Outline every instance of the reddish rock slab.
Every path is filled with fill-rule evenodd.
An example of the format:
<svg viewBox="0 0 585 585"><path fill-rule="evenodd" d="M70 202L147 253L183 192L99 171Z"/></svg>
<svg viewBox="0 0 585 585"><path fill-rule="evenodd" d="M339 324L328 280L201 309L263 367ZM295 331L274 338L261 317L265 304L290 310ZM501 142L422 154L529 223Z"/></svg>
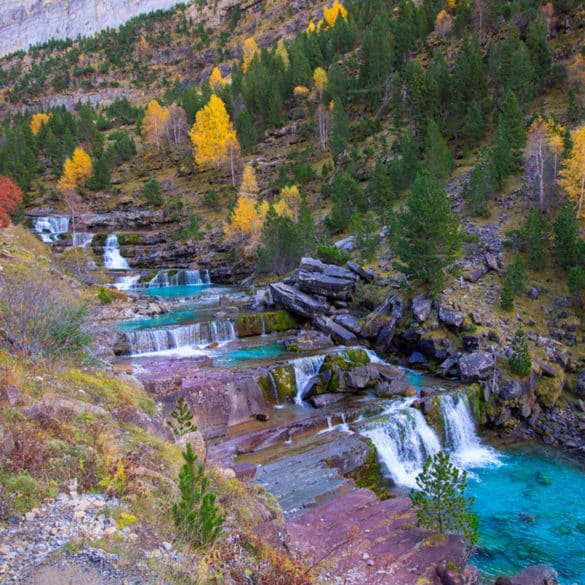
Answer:
<svg viewBox="0 0 585 585"><path fill-rule="evenodd" d="M314 569L320 583L331 585L417 585L434 583L435 569L440 562L445 560L459 566L465 566L465 547L458 537L439 538L416 526L416 518L406 497L394 498L380 502L370 490L355 490L316 506L287 522L287 528L293 545Z"/></svg>

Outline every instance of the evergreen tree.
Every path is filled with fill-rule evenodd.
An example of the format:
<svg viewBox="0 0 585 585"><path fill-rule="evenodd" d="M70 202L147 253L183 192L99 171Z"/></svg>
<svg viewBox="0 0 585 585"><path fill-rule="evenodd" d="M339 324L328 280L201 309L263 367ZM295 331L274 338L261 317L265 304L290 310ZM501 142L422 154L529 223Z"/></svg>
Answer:
<svg viewBox="0 0 585 585"><path fill-rule="evenodd" d="M514 308L514 302L515 296L513 287L512 283L510 279L506 278L504 281L502 290L501 295L501 308L506 311L512 311Z"/></svg>
<svg viewBox="0 0 585 585"><path fill-rule="evenodd" d="M477 144L481 140L485 133L485 126L486 126L484 117L480 107L476 101L472 100L468 107L464 120L463 134L466 139L473 144Z"/></svg>
<svg viewBox="0 0 585 585"><path fill-rule="evenodd" d="M355 238L360 254L361 261L370 261L374 255L379 239L373 214L370 211L363 215L354 210L350 220L350 225L351 231Z"/></svg>
<svg viewBox="0 0 585 585"><path fill-rule="evenodd" d="M111 179L110 164L111 157L107 152L101 156L96 162L93 168L93 176L86 181L86 186L90 189L94 191L105 189L110 186Z"/></svg>
<svg viewBox="0 0 585 585"><path fill-rule="evenodd" d="M170 414L171 420L167 420L167 423L176 438L179 438L188 433L197 431L197 427L193 422L193 416L184 397L180 397L175 408Z"/></svg>
<svg viewBox="0 0 585 585"><path fill-rule="evenodd" d="M244 108L238 115L235 122L237 136L243 153L248 154L253 151L257 143L257 132L252 119L248 111Z"/></svg>
<svg viewBox="0 0 585 585"><path fill-rule="evenodd" d="M526 42L533 65L534 75L533 82L538 94L542 92L551 74L552 62L551 54L547 42L547 24L541 19L531 21L529 25Z"/></svg>
<svg viewBox="0 0 585 585"><path fill-rule="evenodd" d="M531 358L526 338L523 330L520 326L516 331L512 343L511 350L511 354L508 360L508 365L511 371L522 378L527 377L531 371Z"/></svg>
<svg viewBox="0 0 585 585"><path fill-rule="evenodd" d="M512 171L513 165L512 150L508 139L503 116L499 116L494 143L491 153L490 169L493 180L495 190L499 190L503 188L506 179Z"/></svg>
<svg viewBox="0 0 585 585"><path fill-rule="evenodd" d="M546 239L543 223L543 216L535 208L531 208L528 212L525 222L520 234L523 248L526 250L531 267L538 270L545 268L545 260L544 243Z"/></svg>
<svg viewBox="0 0 585 585"><path fill-rule="evenodd" d="M453 212L445 191L425 170L421 170L417 175L408 198L406 208L398 214L398 232L395 242L395 249L401 261L396 263L396 267L411 277L422 282L425 288L436 296L443 288L444 270L454 259L461 246L461 232L458 218Z"/></svg>
<svg viewBox="0 0 585 585"><path fill-rule="evenodd" d="M304 194L301 199L301 204L299 210L299 237L303 245L303 255L311 254L315 248L315 229L313 215L310 209L307 200L307 198Z"/></svg>
<svg viewBox="0 0 585 585"><path fill-rule="evenodd" d="M179 474L179 489L181 493L181 500L172 507L175 524L184 538L196 546L201 546L213 542L221 534L224 518L219 508L215 503L217 495L209 490L209 479L205 473L203 465L200 464L196 471L195 464L197 458L190 443L187 443L185 450L182 454L184 460L184 464Z"/></svg>
<svg viewBox="0 0 585 585"><path fill-rule="evenodd" d="M512 166L514 170L520 170L523 166L523 150L526 144L526 131L523 126L521 110L515 93L509 89L506 95L502 108L501 120L506 138L511 148Z"/></svg>
<svg viewBox="0 0 585 585"><path fill-rule="evenodd" d="M573 266L569 272L567 280L569 291L575 295L581 309L585 309L585 268L581 266Z"/></svg>
<svg viewBox="0 0 585 585"><path fill-rule="evenodd" d="M527 283L527 277L520 254L516 253L513 261L509 267L506 278L509 282L515 295L523 293Z"/></svg>
<svg viewBox="0 0 585 585"><path fill-rule="evenodd" d="M333 203L330 215L326 218L325 223L328 229L335 233L341 231L347 227L350 221L351 216L354 210L366 211L368 203L364 193L359 187L356 181L348 171L341 172L335 171L332 182L332 193L331 198Z"/></svg>
<svg viewBox="0 0 585 585"><path fill-rule="evenodd" d="M392 202L392 184L386 166L380 158L378 158L373 172L370 177L366 191L372 205L379 211L380 215L384 216L386 211L390 209Z"/></svg>
<svg viewBox="0 0 585 585"><path fill-rule="evenodd" d="M143 196L147 203L156 207L164 205L164 196L163 196L160 184L156 178L152 178L145 183L143 190Z"/></svg>
<svg viewBox="0 0 585 585"><path fill-rule="evenodd" d="M561 267L566 268L574 264L577 258L578 242L578 223L574 207L568 200L562 206L553 224L554 234L554 256L557 262Z"/></svg>
<svg viewBox="0 0 585 585"><path fill-rule="evenodd" d="M419 523L423 527L437 532L441 535L455 534L461 535L469 546L473 546L476 542L478 537L478 516L471 511L474 499L465 497L467 475L465 471L458 469L451 461L448 453L440 451L434 455L426 459L422 472L416 478L417 490L411 490L409 495Z"/></svg>
<svg viewBox="0 0 585 585"><path fill-rule="evenodd" d="M436 122L430 120L427 125L424 155L425 165L433 177L438 180L447 178L453 170L454 165L453 158L449 149L445 143Z"/></svg>
<svg viewBox="0 0 585 585"><path fill-rule="evenodd" d="M349 144L350 132L350 122L340 99L336 99L334 102L333 112L331 124L331 136L329 140L329 145L332 155L336 157L343 153Z"/></svg>
<svg viewBox="0 0 585 585"><path fill-rule="evenodd" d="M490 211L487 202L488 198L493 190L493 185L490 162L491 152L488 147L484 147L480 153L477 163L473 169L466 184L463 189L463 197L470 214L474 216L489 217Z"/></svg>

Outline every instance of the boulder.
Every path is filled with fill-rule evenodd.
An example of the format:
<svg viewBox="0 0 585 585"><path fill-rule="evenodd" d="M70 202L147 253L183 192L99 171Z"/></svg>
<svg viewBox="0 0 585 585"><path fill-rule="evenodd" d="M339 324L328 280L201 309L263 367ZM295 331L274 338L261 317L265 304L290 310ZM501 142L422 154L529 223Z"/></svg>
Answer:
<svg viewBox="0 0 585 585"><path fill-rule="evenodd" d="M427 358L419 352L416 351L411 354L409 358L409 362L408 362L410 366L422 366L427 364Z"/></svg>
<svg viewBox="0 0 585 585"><path fill-rule="evenodd" d="M6 457L11 455L15 448L15 443L12 434L9 429L2 425L0 425L0 457Z"/></svg>
<svg viewBox="0 0 585 585"><path fill-rule="evenodd" d="M343 394L331 393L324 393L324 394L312 396L309 400L313 407L318 408L323 408L336 403L344 400L345 398Z"/></svg>
<svg viewBox="0 0 585 585"><path fill-rule="evenodd" d="M528 388L527 384L522 381L518 380L514 380L503 383L501 387L498 395L500 399L505 401L510 400L514 400L519 398L523 396L528 392Z"/></svg>
<svg viewBox="0 0 585 585"><path fill-rule="evenodd" d="M403 375L394 379L383 389L381 385L376 388L377 395L381 397L396 396L413 396L417 393L410 383L406 376Z"/></svg>
<svg viewBox="0 0 585 585"><path fill-rule="evenodd" d="M237 479L241 481L248 480L253 480L255 476L257 467L256 464L250 463L236 463L231 466L233 470Z"/></svg>
<svg viewBox="0 0 585 585"><path fill-rule="evenodd" d="M493 373L493 369L495 362L494 355L490 353L480 351L469 354L465 354L460 357L459 362L459 367L461 379L462 382L467 383L476 382L487 378Z"/></svg>
<svg viewBox="0 0 585 585"><path fill-rule="evenodd" d="M396 325L403 315L404 311L404 302L401 298L395 297L392 300L392 308L390 321L380 329L376 338L376 347L380 348L383 352L389 352L394 336Z"/></svg>
<svg viewBox="0 0 585 585"><path fill-rule="evenodd" d="M350 314L339 314L332 317L335 322L356 335L360 335L361 329L361 324L357 318Z"/></svg>
<svg viewBox="0 0 585 585"><path fill-rule="evenodd" d="M358 264L349 260L346 264L347 268L356 274L366 282L372 282L374 279L374 274L373 270L366 270Z"/></svg>
<svg viewBox="0 0 585 585"><path fill-rule="evenodd" d="M484 257L484 260L486 265L489 270L498 271L500 267L500 263L497 255L492 253L486 253Z"/></svg>
<svg viewBox="0 0 585 585"><path fill-rule="evenodd" d="M475 283L483 277L488 272L488 268L484 265L476 267L464 275L464 279L469 282Z"/></svg>
<svg viewBox="0 0 585 585"><path fill-rule="evenodd" d="M331 336L337 344L352 344L357 342L357 338L355 334L337 323L330 318L320 314L314 321L315 326L317 327L326 334Z"/></svg>
<svg viewBox="0 0 585 585"><path fill-rule="evenodd" d="M441 306L438 313L439 319L441 322L448 326L451 326L456 328L460 328L464 320L465 316L462 312L451 309L446 308Z"/></svg>
<svg viewBox="0 0 585 585"><path fill-rule="evenodd" d="M456 352L448 338L444 337L439 337L430 334L424 336L418 341L416 349L424 355L430 358L441 362L449 357L455 357Z"/></svg>
<svg viewBox="0 0 585 585"><path fill-rule="evenodd" d="M390 382L396 378L404 375L403 371L396 367L388 364L380 363L372 363L371 367L377 371L377 377L384 381Z"/></svg>
<svg viewBox="0 0 585 585"><path fill-rule="evenodd" d="M324 263L319 260L305 257L301 259L298 275L298 283L301 290L307 293L321 295L327 298L346 300L354 290L359 277L355 272L346 268Z"/></svg>
<svg viewBox="0 0 585 585"><path fill-rule="evenodd" d="M437 371L437 374L442 377L449 378L459 378L459 367L458 360L453 357L447 357L440 365Z"/></svg>
<svg viewBox="0 0 585 585"><path fill-rule="evenodd" d="M308 319L314 319L316 316L325 314L329 312L329 304L325 301L314 297L302 291L295 287L280 282L278 283L270 284L270 290L273 300L281 305L293 313Z"/></svg>
<svg viewBox="0 0 585 585"><path fill-rule="evenodd" d="M412 311L415 318L421 323L427 320L431 311L432 305L432 300L428 298L423 295L418 295L413 299L412 304Z"/></svg>

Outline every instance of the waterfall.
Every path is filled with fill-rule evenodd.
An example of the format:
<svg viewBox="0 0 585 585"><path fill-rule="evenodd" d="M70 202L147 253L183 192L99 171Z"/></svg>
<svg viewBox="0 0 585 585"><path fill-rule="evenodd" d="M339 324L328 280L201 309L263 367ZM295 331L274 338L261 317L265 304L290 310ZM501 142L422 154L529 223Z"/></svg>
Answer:
<svg viewBox="0 0 585 585"><path fill-rule="evenodd" d="M208 270L188 269L186 270L178 270L174 271L164 270L159 271L149 282L147 285L148 288L161 288L173 286L199 286L211 283Z"/></svg>
<svg viewBox="0 0 585 585"><path fill-rule="evenodd" d="M480 439L476 432L476 424L471 413L467 394L463 392L441 396L439 403L444 422L445 436L445 448L452 453L452 458L457 465L464 468L481 466L498 462L497 453L492 449L482 444Z"/></svg>
<svg viewBox="0 0 585 585"><path fill-rule="evenodd" d="M72 242L74 247L80 247L84 248L88 246L92 242L94 235L90 233L84 232L74 232Z"/></svg>
<svg viewBox="0 0 585 585"><path fill-rule="evenodd" d="M130 275L121 277L116 280L113 286L119 290L126 291L131 289L136 288L140 279L140 274Z"/></svg>
<svg viewBox="0 0 585 585"><path fill-rule="evenodd" d="M103 256L105 268L113 270L121 270L129 268L128 261L120 254L120 246L118 240L118 236L115 234L109 234L106 239L104 247L104 252Z"/></svg>
<svg viewBox="0 0 585 585"><path fill-rule="evenodd" d="M295 404L303 405L303 398L310 384L318 373L325 359L325 355L317 355L295 359L290 362L294 368L296 384Z"/></svg>
<svg viewBox="0 0 585 585"><path fill-rule="evenodd" d="M416 487L416 477L422 470L426 458L438 452L441 448L439 438L435 432L429 425L420 411L410 406L412 399L407 399L403 401L395 401L385 413L389 418L385 421L366 426L360 433L371 439L377 449L380 458L387 468L390 475L396 484L408 487Z"/></svg>
<svg viewBox="0 0 585 585"><path fill-rule="evenodd" d="M40 237L44 243L54 243L58 241L60 235L68 232L69 226L69 218L66 216L48 216L44 217L38 217L33 220L33 229Z"/></svg>
<svg viewBox="0 0 585 585"><path fill-rule="evenodd" d="M275 397L275 403L274 408L277 409L283 409L285 405L281 405L280 403L277 386L274 380L273 375L271 371L268 371L268 379L269 381Z"/></svg>
<svg viewBox="0 0 585 585"><path fill-rule="evenodd" d="M233 322L225 320L202 322L189 325L167 328L156 328L137 330L123 333L129 346L131 355L138 355L146 353L174 350L184 350L201 349L210 344L224 342L236 339Z"/></svg>

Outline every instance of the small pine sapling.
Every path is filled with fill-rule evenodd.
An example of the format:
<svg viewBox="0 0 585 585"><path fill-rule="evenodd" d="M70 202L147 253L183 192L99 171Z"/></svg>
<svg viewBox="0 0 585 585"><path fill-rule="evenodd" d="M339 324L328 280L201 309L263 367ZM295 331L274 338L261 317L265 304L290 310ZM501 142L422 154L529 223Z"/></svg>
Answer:
<svg viewBox="0 0 585 585"><path fill-rule="evenodd" d="M171 420L167 420L167 423L176 438L179 438L188 433L197 431L197 426L192 422L193 416L188 405L183 397L180 397L174 410L170 414Z"/></svg>

